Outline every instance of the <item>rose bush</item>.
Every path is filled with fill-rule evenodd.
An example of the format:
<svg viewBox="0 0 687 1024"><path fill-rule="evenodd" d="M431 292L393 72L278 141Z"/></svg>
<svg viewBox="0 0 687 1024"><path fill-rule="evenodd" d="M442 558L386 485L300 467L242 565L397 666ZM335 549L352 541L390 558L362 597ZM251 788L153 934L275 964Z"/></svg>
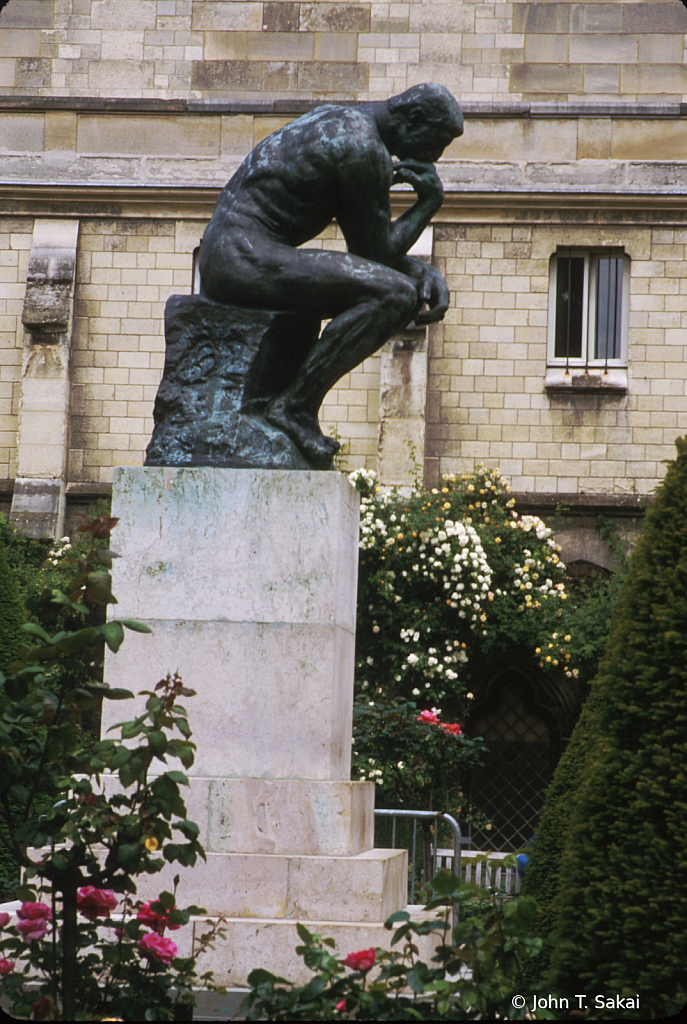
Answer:
<svg viewBox="0 0 687 1024"><path fill-rule="evenodd" d="M517 897L504 902L493 890L487 893L473 885L462 884L444 872L433 881L434 897L428 904L422 920L412 921L408 913L401 910L389 918L384 927L394 931L390 952L380 949L361 950L342 958L334 953L334 940L310 933L301 923L297 926L301 944L296 950L314 976L300 987L261 968L249 974L250 991L241 1008L248 1020L296 1021L329 1020L410 1020L529 1019L534 986L523 976L523 962L541 949L541 940L534 934L535 902L529 897ZM418 958L418 939L438 932L439 944L430 964ZM449 905L459 903L461 919L451 933L448 925ZM481 896L481 914L471 916L470 909L475 896ZM513 1002L514 995L525 999Z"/></svg>
<svg viewBox="0 0 687 1024"><path fill-rule="evenodd" d="M169 764L176 758L184 769L193 764L194 750L187 713L178 700L193 695L178 676L168 676L143 693L146 708L136 718L117 727L116 736L96 741L83 724L102 699L130 699L131 692L114 690L98 680L98 648L103 641L115 652L123 641L125 628L149 633L148 628L130 619L97 623L91 608L115 603L107 570L115 553L97 546L117 521L103 515L84 527L91 537L91 551L79 555L67 593L53 586L42 595L47 610L56 609L60 624L54 633L33 622L24 627L28 639L7 676L0 677L0 827L25 876L13 895L22 902L15 922L3 920L0 948L5 971L0 972L0 995L6 995L14 1015L39 1019L83 1020L114 1016L123 1019L171 1019L180 1004L194 1004L194 988L214 987L211 972L197 978L196 958L222 934L220 921L194 941L191 956L179 956L177 945L161 934L165 927L177 929L205 911L198 907L176 908L176 887L145 906L144 915L155 928L151 933L137 916L136 877L158 873L168 862L190 867L204 854L197 824L188 820L180 787L189 783L186 775ZM119 777L120 789L104 788L103 775Z"/></svg>
<svg viewBox="0 0 687 1024"><path fill-rule="evenodd" d="M536 516L517 514L507 481L496 471L480 467L473 473L446 477L435 487L427 489L416 483L409 493L380 489L375 473L361 469L348 476L362 496L356 654L354 776L374 780L384 789L381 797L386 805L458 811L470 768L479 763L480 751L464 733L473 708L476 674L504 652L515 650L538 671L563 678L581 694L597 663L617 588L612 580L583 589L572 587L549 527ZM418 733L415 715L439 705L450 721L443 731L463 737L461 744L450 747Z"/></svg>

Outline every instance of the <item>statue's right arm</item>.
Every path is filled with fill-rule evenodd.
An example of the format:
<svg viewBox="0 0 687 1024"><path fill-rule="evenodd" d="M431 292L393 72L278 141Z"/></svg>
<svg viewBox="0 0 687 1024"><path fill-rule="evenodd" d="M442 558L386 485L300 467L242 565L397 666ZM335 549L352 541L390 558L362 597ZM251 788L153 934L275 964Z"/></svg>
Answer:
<svg viewBox="0 0 687 1024"><path fill-rule="evenodd" d="M443 201L443 188L433 165L408 160L390 167L388 154L385 149L383 154L365 153L367 159L359 158L347 164L340 174L337 218L351 253L392 267L413 246ZM416 202L395 221L391 220L389 192L392 182L391 169L394 181L403 181L412 185L418 197Z"/></svg>

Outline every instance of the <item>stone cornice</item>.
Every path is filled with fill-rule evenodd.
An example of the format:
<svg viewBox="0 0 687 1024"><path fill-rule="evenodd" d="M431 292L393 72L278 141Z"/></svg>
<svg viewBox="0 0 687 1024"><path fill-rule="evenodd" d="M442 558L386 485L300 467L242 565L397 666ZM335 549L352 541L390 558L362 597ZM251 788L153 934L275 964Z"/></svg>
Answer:
<svg viewBox="0 0 687 1024"><path fill-rule="evenodd" d="M500 222L506 217L524 223L538 222L579 223L582 211L595 220L602 218L617 224L672 223L683 225L687 220L687 195L680 193L635 194L603 192L482 191L452 188L448 184L443 206L432 222L439 225L465 221ZM114 218L209 219L220 190L217 186L140 185L43 182L0 182L0 214L12 216L70 216ZM394 191L391 198L393 215L398 215L412 203L412 191Z"/></svg>
<svg viewBox="0 0 687 1024"><path fill-rule="evenodd" d="M207 115L290 115L297 116L318 106L340 102L304 99L224 100L192 98L153 98L23 95L0 95L0 111L44 112L52 110L108 114L127 113L148 113L165 115L183 113ZM464 101L460 104L467 119L515 118L580 118L669 119L687 117L687 103L673 102L594 101L540 102L534 101L503 100L499 101ZM356 101L346 100L346 105L354 105Z"/></svg>

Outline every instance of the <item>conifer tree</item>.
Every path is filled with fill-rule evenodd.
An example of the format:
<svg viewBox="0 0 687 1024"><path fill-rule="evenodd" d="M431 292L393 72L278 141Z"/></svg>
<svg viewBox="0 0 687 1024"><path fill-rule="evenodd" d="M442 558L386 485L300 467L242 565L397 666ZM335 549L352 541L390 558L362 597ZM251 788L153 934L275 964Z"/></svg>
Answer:
<svg viewBox="0 0 687 1024"><path fill-rule="evenodd" d="M647 516L616 608L606 650L592 688L593 714L582 716L577 730L588 730L588 737L574 742L587 748L578 786L574 787L566 808L552 802L556 816L569 818L560 864L553 934L552 983L561 995L590 992L590 1008L596 1017L646 1019L676 1013L687 1000L687 759L687 439L677 439L678 458L671 463ZM640 1007L597 1008L592 994L640 999Z"/></svg>

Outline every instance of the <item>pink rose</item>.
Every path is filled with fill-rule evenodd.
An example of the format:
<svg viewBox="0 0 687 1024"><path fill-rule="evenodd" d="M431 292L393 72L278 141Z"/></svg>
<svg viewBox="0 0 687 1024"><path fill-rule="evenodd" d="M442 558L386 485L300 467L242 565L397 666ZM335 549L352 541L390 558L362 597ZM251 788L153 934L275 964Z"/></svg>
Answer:
<svg viewBox="0 0 687 1024"><path fill-rule="evenodd" d="M376 960L376 952L374 948L351 953L344 959L343 964L355 971L365 973L372 968Z"/></svg>
<svg viewBox="0 0 687 1024"><path fill-rule="evenodd" d="M23 920L41 920L39 919L50 920L52 917L52 913L49 907L45 903L24 902L21 907L17 912L17 916Z"/></svg>
<svg viewBox="0 0 687 1024"><path fill-rule="evenodd" d="M10 914L3 911L0 915L0 928L5 927L9 922L11 918Z"/></svg>
<svg viewBox="0 0 687 1024"><path fill-rule="evenodd" d="M138 946L143 955L147 956L160 962L168 965L178 955L178 948L174 942L167 938L154 932L152 932L143 936L138 942Z"/></svg>
<svg viewBox="0 0 687 1024"><path fill-rule="evenodd" d="M10 973L14 970L15 965L15 961L11 961L4 958L0 959L0 976L4 976Z"/></svg>
<svg viewBox="0 0 687 1024"><path fill-rule="evenodd" d="M19 921L16 927L22 938L27 942L32 942L42 938L48 930L48 925L45 919L36 920Z"/></svg>
<svg viewBox="0 0 687 1024"><path fill-rule="evenodd" d="M177 930L182 926L178 924L169 924L168 919L168 912L159 913L151 909L151 903L157 901L151 901L141 906L137 913L137 919L146 925L152 928L161 936L164 932L165 928L172 930Z"/></svg>
<svg viewBox="0 0 687 1024"><path fill-rule="evenodd" d="M48 922L52 917L52 912L46 904L42 903L25 902L17 912L18 920L17 929L22 937L26 942L33 942L43 937L48 929Z"/></svg>
<svg viewBox="0 0 687 1024"><path fill-rule="evenodd" d="M432 725L438 725L439 721L438 717L435 712L426 710L420 713L417 717L417 721L426 723Z"/></svg>
<svg viewBox="0 0 687 1024"><path fill-rule="evenodd" d="M118 901L112 890L101 890L89 885L77 891L77 906L80 913L91 921L100 918L108 918L111 911L117 907Z"/></svg>
<svg viewBox="0 0 687 1024"><path fill-rule="evenodd" d="M346 999L341 999L335 1006L335 1012L343 1013L347 1011L347 1006Z"/></svg>

